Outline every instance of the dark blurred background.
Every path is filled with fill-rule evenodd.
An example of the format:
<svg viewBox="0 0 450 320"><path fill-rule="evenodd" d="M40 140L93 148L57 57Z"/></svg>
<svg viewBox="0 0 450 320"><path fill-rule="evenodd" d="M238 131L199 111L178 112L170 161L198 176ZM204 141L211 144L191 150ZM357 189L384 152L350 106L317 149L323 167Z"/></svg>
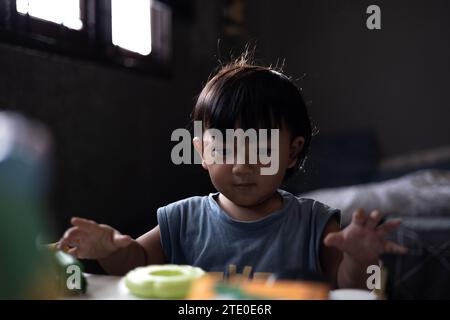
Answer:
<svg viewBox="0 0 450 320"><path fill-rule="evenodd" d="M171 55L160 72L155 68L132 68L94 54L78 54L73 50L52 50L28 41L16 41L12 30L3 30L0 45L0 109L20 112L47 125L52 133L54 141L54 172L50 204L57 238L68 227L71 215L84 216L113 226L137 238L156 224L156 209L170 202L194 195L203 195L213 191L207 175L199 165L173 165L170 158L171 149L175 143L170 141L172 130L186 126L196 96L220 61L226 62L243 51L246 45L256 46L255 61L265 64L285 64L284 71L294 77L303 91L313 119L319 131L315 141L326 140L324 144L335 151L323 156L325 171L344 163L355 168L362 164L363 178L349 179L348 184L366 182L382 159L450 144L450 81L449 2L442 0L419 0L375 1L381 8L381 30L368 30L366 26L366 9L374 1L354 0L339 1L330 0L265 1L256 0L189 0L164 2L172 9ZM304 191L325 186L313 179L297 176L292 190ZM317 172L312 156L310 172ZM349 159L351 153L356 162Z"/></svg>

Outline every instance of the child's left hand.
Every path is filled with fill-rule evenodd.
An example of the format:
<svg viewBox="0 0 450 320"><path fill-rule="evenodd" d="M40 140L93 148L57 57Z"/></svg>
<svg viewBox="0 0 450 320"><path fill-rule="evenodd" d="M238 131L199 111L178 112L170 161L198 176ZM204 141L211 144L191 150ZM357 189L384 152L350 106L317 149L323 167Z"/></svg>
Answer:
<svg viewBox="0 0 450 320"><path fill-rule="evenodd" d="M384 239L387 235L399 227L401 220L392 220L379 224L383 216L379 211L373 211L367 216L362 209L358 209L353 214L351 223L344 229L338 232L332 232L327 235L324 240L324 245L335 247L347 254L353 259L362 264L370 264L378 259L381 254L386 253L405 254L408 250L407 248L394 242Z"/></svg>

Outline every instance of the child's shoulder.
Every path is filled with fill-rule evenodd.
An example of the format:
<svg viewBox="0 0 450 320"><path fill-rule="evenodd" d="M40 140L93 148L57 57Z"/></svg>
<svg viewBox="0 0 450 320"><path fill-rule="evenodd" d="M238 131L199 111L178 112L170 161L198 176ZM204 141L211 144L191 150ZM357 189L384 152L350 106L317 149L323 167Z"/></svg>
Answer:
<svg viewBox="0 0 450 320"><path fill-rule="evenodd" d="M204 196L193 196L170 203L157 209L157 217L160 227L179 226L180 228L183 226L187 228L195 227L204 217L208 216L208 212L211 211L212 206L210 203L212 194Z"/></svg>
<svg viewBox="0 0 450 320"><path fill-rule="evenodd" d="M194 196L175 201L164 206L159 208L158 211L164 211L168 212L177 211L184 211L199 210L199 209L208 205L209 199L212 195L206 195L204 196Z"/></svg>
<svg viewBox="0 0 450 320"><path fill-rule="evenodd" d="M310 211L315 214L326 213L339 213L340 210L329 206L321 202L311 198L306 197L296 196L284 190L279 190L284 198L289 198L294 204L296 206L302 210L300 211Z"/></svg>

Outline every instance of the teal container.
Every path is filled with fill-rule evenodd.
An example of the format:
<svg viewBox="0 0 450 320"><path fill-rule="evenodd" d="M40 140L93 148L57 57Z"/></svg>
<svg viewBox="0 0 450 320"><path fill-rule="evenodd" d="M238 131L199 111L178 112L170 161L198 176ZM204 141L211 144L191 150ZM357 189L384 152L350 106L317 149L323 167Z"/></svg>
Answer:
<svg viewBox="0 0 450 320"><path fill-rule="evenodd" d="M47 191L47 174L48 170L47 155L49 144L48 136L40 126L31 123L22 117L15 114L0 112L0 299L15 299L28 298L31 291L38 292L40 288L36 288L36 284L41 280L41 275L48 271L49 261L38 248L37 243L39 237L44 237L48 234L45 217L45 199Z"/></svg>

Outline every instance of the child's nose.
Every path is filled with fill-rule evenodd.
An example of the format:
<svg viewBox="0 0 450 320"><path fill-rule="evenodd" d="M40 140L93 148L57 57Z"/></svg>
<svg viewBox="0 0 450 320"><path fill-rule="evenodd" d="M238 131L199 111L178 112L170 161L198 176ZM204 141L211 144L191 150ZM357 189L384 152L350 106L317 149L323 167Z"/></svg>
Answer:
<svg viewBox="0 0 450 320"><path fill-rule="evenodd" d="M254 171L254 165L246 163L247 164L234 164L232 169L232 173L235 175L245 175L252 174Z"/></svg>

